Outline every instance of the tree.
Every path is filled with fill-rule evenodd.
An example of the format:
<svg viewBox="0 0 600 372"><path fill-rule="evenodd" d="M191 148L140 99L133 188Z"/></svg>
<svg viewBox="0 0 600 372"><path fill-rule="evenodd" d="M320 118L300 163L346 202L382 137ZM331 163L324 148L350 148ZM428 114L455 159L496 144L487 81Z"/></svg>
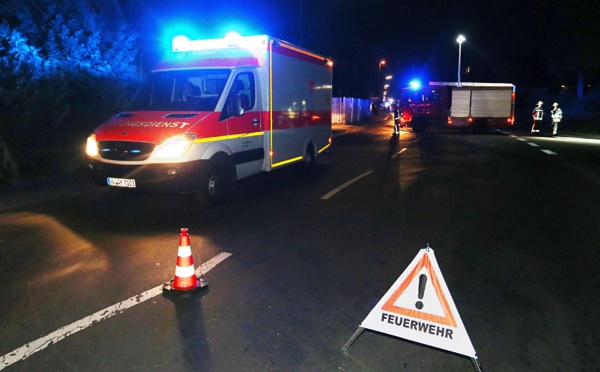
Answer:
<svg viewBox="0 0 600 372"><path fill-rule="evenodd" d="M120 20L111 19L94 10L89 3L75 0L22 0L0 6L0 82L0 110L6 114L0 117L0 132L12 150L12 158L26 169L32 164L23 164L37 159L32 154L32 148L48 148L56 145L58 141L64 142L67 135L90 130L109 114L123 106L138 82L135 60L137 53L136 38ZM11 182L0 178L0 183ZM4 164L0 158L0 167Z"/></svg>
<svg viewBox="0 0 600 372"><path fill-rule="evenodd" d="M547 53L552 64L551 71L562 78L577 82L577 93L580 100L584 98L584 79L600 79L597 67L600 62L600 24L597 20L600 16L600 4L583 0L564 0L554 4L549 20L552 24L555 31L547 46Z"/></svg>

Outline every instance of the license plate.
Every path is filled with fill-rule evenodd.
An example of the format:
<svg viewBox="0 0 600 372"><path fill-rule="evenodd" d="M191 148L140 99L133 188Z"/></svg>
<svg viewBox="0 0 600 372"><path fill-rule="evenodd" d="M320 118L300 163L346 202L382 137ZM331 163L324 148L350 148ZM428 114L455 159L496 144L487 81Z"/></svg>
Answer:
<svg viewBox="0 0 600 372"><path fill-rule="evenodd" d="M107 180L107 184L110 186L120 187L127 188L135 188L136 184L135 179L131 179L115 178L108 177Z"/></svg>

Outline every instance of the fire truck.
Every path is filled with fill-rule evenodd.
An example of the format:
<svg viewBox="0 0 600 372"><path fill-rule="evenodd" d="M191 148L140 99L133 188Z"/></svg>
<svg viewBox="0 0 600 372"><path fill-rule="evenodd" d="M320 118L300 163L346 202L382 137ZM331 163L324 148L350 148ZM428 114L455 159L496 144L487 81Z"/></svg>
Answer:
<svg viewBox="0 0 600 372"><path fill-rule="evenodd" d="M174 38L172 50L154 68L148 80L133 98L127 108L99 127L88 137L86 150L90 175L98 185L150 192L187 193L195 192L203 201L223 198L238 180L262 172L269 172L298 162L312 167L318 155L331 145L332 60L282 40L265 35L246 36L230 33L224 39L190 40L184 37Z"/></svg>
<svg viewBox="0 0 600 372"><path fill-rule="evenodd" d="M514 123L515 85L506 83L463 82L459 84L455 82L431 82L426 86L413 85L403 89L398 105L402 113L399 117L400 125L410 125L416 131L423 131L432 125L438 125L465 130L469 128L511 127Z"/></svg>

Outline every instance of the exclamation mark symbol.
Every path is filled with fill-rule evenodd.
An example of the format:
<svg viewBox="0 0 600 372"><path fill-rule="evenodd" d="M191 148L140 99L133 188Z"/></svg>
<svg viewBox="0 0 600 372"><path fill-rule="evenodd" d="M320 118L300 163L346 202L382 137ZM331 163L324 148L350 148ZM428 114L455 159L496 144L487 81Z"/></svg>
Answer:
<svg viewBox="0 0 600 372"><path fill-rule="evenodd" d="M422 300L424 295L426 285L427 281L427 277L425 274L421 274L419 277L418 296L419 300ZM421 310L424 306L423 302L421 301L417 301L415 305L417 309Z"/></svg>

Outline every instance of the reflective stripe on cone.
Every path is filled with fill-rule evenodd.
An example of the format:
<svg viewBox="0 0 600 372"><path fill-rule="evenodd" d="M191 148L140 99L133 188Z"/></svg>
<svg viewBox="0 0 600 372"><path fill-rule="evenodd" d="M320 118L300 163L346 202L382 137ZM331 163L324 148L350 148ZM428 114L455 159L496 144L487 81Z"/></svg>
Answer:
<svg viewBox="0 0 600 372"><path fill-rule="evenodd" d="M200 283L198 279L195 275L195 271L194 266L189 239L188 230L187 228L181 228L177 261L175 271L175 276L171 285L174 290L189 290L198 287Z"/></svg>

